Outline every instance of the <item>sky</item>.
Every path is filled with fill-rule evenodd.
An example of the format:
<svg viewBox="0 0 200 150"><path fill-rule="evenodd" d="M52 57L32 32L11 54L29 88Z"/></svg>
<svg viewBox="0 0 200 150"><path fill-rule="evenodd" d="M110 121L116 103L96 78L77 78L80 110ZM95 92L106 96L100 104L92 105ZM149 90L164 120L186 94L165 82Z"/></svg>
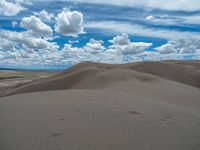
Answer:
<svg viewBox="0 0 200 150"><path fill-rule="evenodd" d="M143 61L181 60L200 60L200 0L108 0L50 0L0 0L0 67L27 67L32 68L46 66L59 67L72 65L84 61L90 61L116 64Z"/></svg>

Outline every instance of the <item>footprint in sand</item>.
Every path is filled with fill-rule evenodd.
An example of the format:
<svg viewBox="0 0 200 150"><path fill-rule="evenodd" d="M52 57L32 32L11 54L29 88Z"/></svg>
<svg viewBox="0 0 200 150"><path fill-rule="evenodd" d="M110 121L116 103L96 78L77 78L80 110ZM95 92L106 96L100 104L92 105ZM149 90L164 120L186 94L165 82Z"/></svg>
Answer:
<svg viewBox="0 0 200 150"><path fill-rule="evenodd" d="M129 114L136 115L141 115L141 113L136 111L134 111L130 110L132 111L128 111Z"/></svg>
<svg viewBox="0 0 200 150"><path fill-rule="evenodd" d="M62 136L64 134L61 132L59 133L53 133L48 136L50 138L54 138Z"/></svg>
<svg viewBox="0 0 200 150"><path fill-rule="evenodd" d="M62 118L59 118L58 121L64 121L66 119Z"/></svg>
<svg viewBox="0 0 200 150"><path fill-rule="evenodd" d="M168 114L166 114L161 120L162 123L167 124L165 123L169 124L173 124L179 121L177 120L179 119L173 118L175 117Z"/></svg>

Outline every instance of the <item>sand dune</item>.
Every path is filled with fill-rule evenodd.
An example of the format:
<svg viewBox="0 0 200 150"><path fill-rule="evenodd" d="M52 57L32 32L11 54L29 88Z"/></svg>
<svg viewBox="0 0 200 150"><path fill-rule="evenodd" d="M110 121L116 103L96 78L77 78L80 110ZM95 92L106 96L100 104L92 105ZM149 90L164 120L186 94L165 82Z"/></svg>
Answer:
<svg viewBox="0 0 200 150"><path fill-rule="evenodd" d="M65 71L51 77L7 88L1 91L1 96L8 96L0 98L0 150L85 150L188 150L199 150L200 148L200 80L200 62L196 61L169 61L167 62L145 62L120 65L113 65L85 62L77 65Z"/></svg>
<svg viewBox="0 0 200 150"><path fill-rule="evenodd" d="M93 89L93 88L97 89L107 87L115 83L126 81L131 81L138 80L142 82L149 82L159 80L158 78L161 78L171 80L182 83L190 85L195 87L200 88L200 62L190 61L173 61L169 62L148 62L136 63L120 65L114 65L104 64L89 62L84 62L77 65L67 70L52 77L47 78L20 85L10 87L6 89L0 91L0 96L4 96L23 93L41 91L58 90L71 89Z"/></svg>
<svg viewBox="0 0 200 150"><path fill-rule="evenodd" d="M139 65L134 68L134 70L138 71L155 75L166 79L171 80L178 82L187 84L200 88L200 62L198 61L172 61L170 62L151 63L146 62Z"/></svg>

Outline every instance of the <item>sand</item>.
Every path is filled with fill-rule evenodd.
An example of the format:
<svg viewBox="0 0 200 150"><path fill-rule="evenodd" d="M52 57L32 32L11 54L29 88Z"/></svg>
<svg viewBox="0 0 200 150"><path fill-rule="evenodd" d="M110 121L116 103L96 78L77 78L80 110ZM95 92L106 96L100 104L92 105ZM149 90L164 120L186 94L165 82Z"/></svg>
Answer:
<svg viewBox="0 0 200 150"><path fill-rule="evenodd" d="M0 98L0 150L102 150L200 150L200 91L199 87L200 67L200 62L196 61L171 61L169 62L160 62L154 63L150 62L121 65L110 65L87 62L79 64L63 72L52 77L46 78L1 90L1 95L6 97Z"/></svg>
<svg viewBox="0 0 200 150"><path fill-rule="evenodd" d="M23 83L26 83L34 80L43 78L48 77L57 73L58 72L48 71L33 71L23 70L25 71L21 70L2 70L0 67L0 88L2 88L10 86L12 87L12 86Z"/></svg>

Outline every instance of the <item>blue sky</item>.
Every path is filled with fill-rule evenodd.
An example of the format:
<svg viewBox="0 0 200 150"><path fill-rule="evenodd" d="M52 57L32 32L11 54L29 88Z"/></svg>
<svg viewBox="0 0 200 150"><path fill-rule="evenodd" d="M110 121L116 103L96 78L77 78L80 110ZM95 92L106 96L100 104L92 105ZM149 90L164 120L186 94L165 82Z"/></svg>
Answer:
<svg viewBox="0 0 200 150"><path fill-rule="evenodd" d="M108 1L100 0L79 0L75 1L67 0L2 0L0 3L0 66L4 67L9 66L26 66L30 67L41 66L60 66L71 65L87 60L92 61L110 63L126 63L138 61L155 61L176 59L177 60L200 60L200 1L196 0L147 0L112 0Z"/></svg>

